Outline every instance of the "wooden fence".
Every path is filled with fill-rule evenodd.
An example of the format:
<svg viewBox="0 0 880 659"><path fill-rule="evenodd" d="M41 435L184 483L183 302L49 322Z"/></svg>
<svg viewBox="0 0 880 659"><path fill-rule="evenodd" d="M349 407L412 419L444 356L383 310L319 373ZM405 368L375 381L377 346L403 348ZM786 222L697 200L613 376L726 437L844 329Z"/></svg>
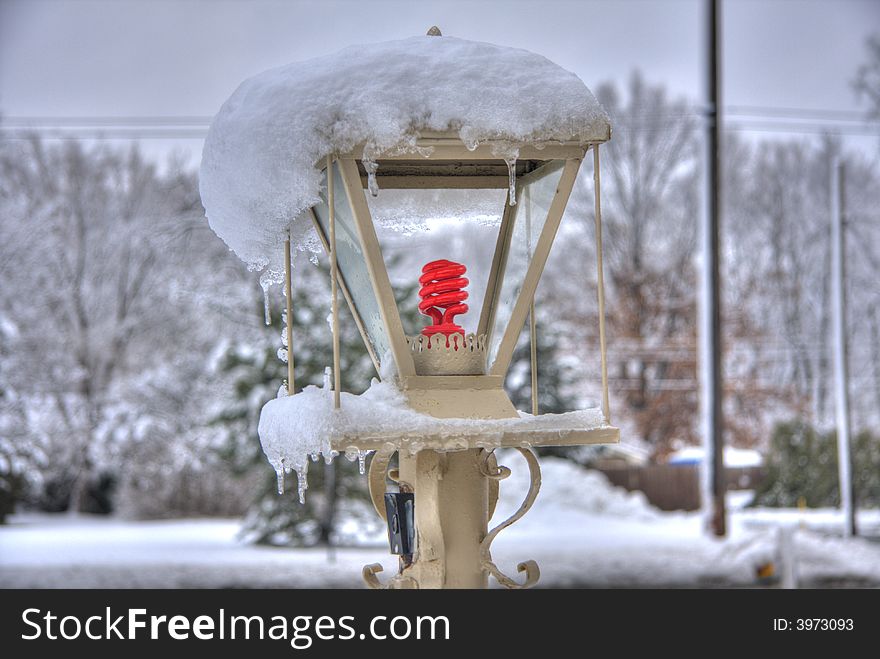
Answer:
<svg viewBox="0 0 880 659"><path fill-rule="evenodd" d="M700 493L699 470L698 465L674 465L660 464L637 467L605 467L598 470L606 475L613 485L625 488L629 491L642 491L652 505L664 511L681 510L697 510L700 506ZM754 489L763 479L763 468L728 468L726 471L728 490Z"/></svg>

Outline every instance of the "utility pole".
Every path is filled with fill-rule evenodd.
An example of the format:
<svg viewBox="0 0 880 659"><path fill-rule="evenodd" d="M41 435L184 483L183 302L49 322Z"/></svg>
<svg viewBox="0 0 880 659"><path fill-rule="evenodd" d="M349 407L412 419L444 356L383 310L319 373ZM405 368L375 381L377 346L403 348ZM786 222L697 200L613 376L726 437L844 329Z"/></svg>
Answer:
<svg viewBox="0 0 880 659"><path fill-rule="evenodd" d="M718 537L726 535L726 516L725 505L726 483L723 455L723 428L722 407L720 286L719 263L719 217L720 213L719 190L719 158L720 124L719 118L720 60L719 26L721 21L720 0L705 0L706 12L706 79L705 154L705 187L701 229L702 257L700 318L699 336L700 394L704 456L702 474L703 506L711 532Z"/></svg>
<svg viewBox="0 0 880 659"><path fill-rule="evenodd" d="M848 383L848 351L846 327L846 290L845 257L846 253L845 210L845 165L835 160L831 168L830 200L832 224L832 267L833 331L835 385L835 402L837 431L839 482L841 506L844 516L844 538L857 535L850 444L850 413Z"/></svg>

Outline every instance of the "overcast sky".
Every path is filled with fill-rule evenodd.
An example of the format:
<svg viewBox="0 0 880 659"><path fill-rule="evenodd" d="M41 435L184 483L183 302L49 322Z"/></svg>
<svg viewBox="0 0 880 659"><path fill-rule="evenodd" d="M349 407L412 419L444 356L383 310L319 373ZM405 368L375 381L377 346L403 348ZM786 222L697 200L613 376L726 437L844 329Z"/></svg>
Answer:
<svg viewBox="0 0 880 659"><path fill-rule="evenodd" d="M475 0L393 1L377 0L260 2L256 1L128 1L0 0L0 112L4 117L76 116L212 115L243 79L271 67L327 53L352 44L421 35L434 23L446 34L535 50L578 74L590 88L607 79L623 82L634 68L641 69L649 81L665 83L673 93L697 100L701 93L702 0ZM726 0L723 4L723 105L846 111L863 110L852 93L851 80L865 53L865 40L872 31L880 31L880 0ZM169 142L154 142L147 147L154 153L166 150ZM178 143L198 154L199 141L191 140ZM866 144L875 138L849 138Z"/></svg>

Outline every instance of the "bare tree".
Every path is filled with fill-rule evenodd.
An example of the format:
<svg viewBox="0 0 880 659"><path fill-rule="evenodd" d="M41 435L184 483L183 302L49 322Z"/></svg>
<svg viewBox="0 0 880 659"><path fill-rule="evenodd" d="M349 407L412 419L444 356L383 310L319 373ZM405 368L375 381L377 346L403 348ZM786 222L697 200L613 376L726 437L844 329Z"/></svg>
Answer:
<svg viewBox="0 0 880 659"><path fill-rule="evenodd" d="M637 72L629 80L625 105L615 87L605 83L596 92L616 128L615 137L603 149L605 200L603 217L607 231L606 264L611 299L609 320L613 335L610 358L613 387L628 409L621 414L634 417L640 437L664 452L674 439L690 439L694 434L695 388L695 323L693 258L695 254L698 163L694 113L687 103L668 99L664 89L647 85Z"/></svg>
<svg viewBox="0 0 880 659"><path fill-rule="evenodd" d="M872 383L870 309L877 304L876 285L878 238L872 204L877 197L877 177L872 164L853 154L843 154L839 143L826 138L819 145L805 140L765 142L729 161L729 168L741 172L727 197L725 237L730 256L725 274L736 324L728 322L736 397L752 401L734 411L744 435L760 436L772 421L784 417L803 416L822 428L834 419L829 393L830 371L830 270L829 165L836 156L847 158L853 184L848 187L847 231L854 237L847 255L851 309L847 324L854 355L852 361L854 376ZM868 406L873 397L863 387L854 389L858 418L865 424L878 415Z"/></svg>
<svg viewBox="0 0 880 659"><path fill-rule="evenodd" d="M858 69L853 85L859 97L866 99L870 105L869 112L871 117L880 118L880 32L869 37L866 43L867 53L867 59Z"/></svg>

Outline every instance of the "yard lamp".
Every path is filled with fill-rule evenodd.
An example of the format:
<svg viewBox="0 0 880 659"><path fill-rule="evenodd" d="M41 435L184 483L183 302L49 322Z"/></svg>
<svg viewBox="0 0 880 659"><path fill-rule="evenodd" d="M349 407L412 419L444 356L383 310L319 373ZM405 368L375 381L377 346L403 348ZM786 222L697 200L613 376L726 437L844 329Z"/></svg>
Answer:
<svg viewBox="0 0 880 659"><path fill-rule="evenodd" d="M238 90L229 103L234 117L218 116L205 149L202 189L212 226L240 255L255 245L266 246L265 267L279 269L272 255L282 251L288 322L292 319L291 241L297 245L313 235L330 260L333 346L332 382L293 393L294 328L287 322L288 389L264 407L259 431L266 454L278 471L296 470L302 483L309 455L372 455L368 475L370 494L377 513L387 521L392 551L400 556L400 571L383 585L378 563L364 567L364 578L370 587L484 588L490 575L509 588L529 587L537 582L540 570L534 561L519 563L520 579L505 575L492 559L491 544L499 532L526 514L537 497L542 477L534 448L618 442L619 430L611 424L606 363L600 197L599 146L610 138L610 122L589 92L574 75L531 53L444 37L434 27L425 37L360 48L349 53L378 63L364 84L394 85L386 110L392 115L415 96L409 124L398 126L400 141L392 145L359 128L343 140L337 111L319 129L326 152L311 151L315 193L291 218L267 218L255 239L224 217L224 203L233 193L218 174L237 152L229 146L232 119L271 122L266 113L242 111L250 103L283 104L284 96ZM581 165L590 155L594 185L599 347L602 401L598 408L558 414L539 414L534 296ZM426 317L426 327L405 329L389 274L389 247L381 241L383 196L408 203L409 231L416 231L449 201L444 216L461 215L459 208L494 198L497 233L481 306L468 322L468 263L459 263L453 253L434 254L413 277L419 284L418 310ZM338 297L347 304L380 379L359 397L340 389ZM489 530L501 482L511 471L496 461L496 449L513 448L526 459L531 485L519 511ZM532 413L518 412L502 386L527 319L531 329ZM485 84L487 95L511 95L515 127L505 126L508 108L499 108L495 122L482 121L488 114L462 87ZM398 89L407 64L386 57L397 50L424 59L424 76L410 95ZM331 59L311 60L285 75L345 75ZM477 74L492 78L495 66L520 66L509 89L471 78ZM539 109L552 106L558 91L561 119L547 124ZM351 91L353 104L360 102L364 87ZM274 157L284 161L283 148Z"/></svg>

